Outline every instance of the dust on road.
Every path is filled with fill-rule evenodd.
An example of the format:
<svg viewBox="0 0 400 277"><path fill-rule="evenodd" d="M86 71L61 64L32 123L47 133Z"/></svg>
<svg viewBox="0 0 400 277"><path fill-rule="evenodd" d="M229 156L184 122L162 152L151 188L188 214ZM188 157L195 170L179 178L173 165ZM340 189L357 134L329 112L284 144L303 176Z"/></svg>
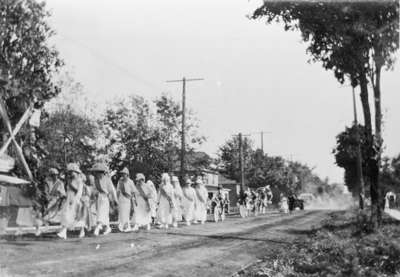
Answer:
<svg viewBox="0 0 400 277"><path fill-rule="evenodd" d="M325 218L329 211L307 211L286 215L275 213L243 219L237 217L229 218L224 223L210 223L165 231L161 230L141 231L137 233L115 233L104 237L72 238L65 241L55 239L55 235L48 235L40 238L24 237L13 240L0 240L1 253L0 260L0 276L11 276L230 276L245 266L264 256L265 252L283 244L287 244L300 233L295 231L307 230L320 224L321 220Z"/></svg>

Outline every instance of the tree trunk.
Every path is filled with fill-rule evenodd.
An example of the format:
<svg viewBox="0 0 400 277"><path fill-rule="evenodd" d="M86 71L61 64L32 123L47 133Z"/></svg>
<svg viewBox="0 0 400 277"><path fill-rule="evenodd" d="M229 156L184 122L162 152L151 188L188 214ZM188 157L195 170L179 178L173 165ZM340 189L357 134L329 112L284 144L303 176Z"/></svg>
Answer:
<svg viewBox="0 0 400 277"><path fill-rule="evenodd" d="M376 172L379 168L376 161L374 151L374 141L373 137L372 128L371 114L368 97L368 93L367 78L365 73L360 75L360 85L361 91L360 95L363 109L366 135L366 144L368 151L366 159L368 176L364 176L370 181L371 208L371 223L375 229L378 225L378 213L379 209L378 196L379 194L377 184L377 178L378 174Z"/></svg>
<svg viewBox="0 0 400 277"><path fill-rule="evenodd" d="M380 186L380 177L381 159L382 139L381 126L382 122L381 101L380 81L381 73L381 63L378 61L376 61L375 79L373 83L374 96L375 112L375 135L376 141L375 146L376 155L375 153L374 165L371 171L371 199L375 199L376 204L373 208L372 212L373 222L376 222L376 228L380 225L382 221L382 213L383 203L382 194Z"/></svg>
<svg viewBox="0 0 400 277"><path fill-rule="evenodd" d="M369 102L367 80L365 73L362 73L360 79L360 90L361 88L360 96L362 104L363 109L364 121L365 128L367 133L367 138L372 137L372 129L371 114Z"/></svg>

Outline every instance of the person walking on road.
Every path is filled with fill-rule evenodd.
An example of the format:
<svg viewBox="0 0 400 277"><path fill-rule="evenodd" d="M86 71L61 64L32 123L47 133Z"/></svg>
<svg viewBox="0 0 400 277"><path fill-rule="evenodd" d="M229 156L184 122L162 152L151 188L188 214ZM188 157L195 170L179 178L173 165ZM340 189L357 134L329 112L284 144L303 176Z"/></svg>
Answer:
<svg viewBox="0 0 400 277"><path fill-rule="evenodd" d="M286 214L290 212L289 211L288 198L283 195L285 194L281 193L280 196L280 210L281 212Z"/></svg>
<svg viewBox="0 0 400 277"><path fill-rule="evenodd" d="M157 190L154 184L151 180L147 180L146 185L151 193L151 197L149 199L150 206L151 212L151 223L154 224L155 224L156 219L157 215L157 210L158 206L157 199L158 197Z"/></svg>
<svg viewBox="0 0 400 277"><path fill-rule="evenodd" d="M182 204L183 194L181 186L179 180L177 176L173 176L172 179L172 184L174 191L173 197L174 201L173 223L173 227L178 227L178 222L183 220L182 219Z"/></svg>
<svg viewBox="0 0 400 277"><path fill-rule="evenodd" d="M153 189L154 189L149 182L147 184L145 181L145 177L142 173L138 173L135 178L136 184L136 188L135 195L136 203L134 215L134 221L135 225L133 230L136 231L142 226L146 226L146 229L149 230L151 229L152 204L155 200L157 196Z"/></svg>
<svg viewBox="0 0 400 277"><path fill-rule="evenodd" d="M196 197L196 193L194 189L191 186L192 182L191 182L190 178L187 178L183 187L182 188L183 197L182 198L182 215L185 222L187 226L190 226L192 221L194 220L194 213Z"/></svg>
<svg viewBox="0 0 400 277"><path fill-rule="evenodd" d="M129 177L129 171L126 167L120 171L120 178L118 182L117 188L118 204L118 220L119 224L118 227L121 232L128 232L132 231L130 223L130 219L131 211L135 205L135 194L137 194L137 190L133 182Z"/></svg>
<svg viewBox="0 0 400 277"><path fill-rule="evenodd" d="M94 235L98 236L101 230L104 230L103 235L107 235L112 231L109 224L110 205L110 201L113 203L117 203L117 198L116 191L112 182L110 178L107 173L108 169L106 165L102 163L96 163L91 170L93 173L95 181L95 184L97 191L96 207L97 213L97 225L94 231Z"/></svg>
<svg viewBox="0 0 400 277"><path fill-rule="evenodd" d="M61 219L61 223L62 227L61 232L57 233L58 237L65 239L67 238L67 229L73 229L76 225L77 220L76 220L79 216L79 212L81 208L81 199L83 191L83 182L80 176L82 173L78 165L74 163L67 164L67 182L66 200L63 205Z"/></svg>
<svg viewBox="0 0 400 277"><path fill-rule="evenodd" d="M195 223L199 222L202 224L204 224L207 218L207 206L208 192L204 185L201 177L196 178L195 187L196 196L195 209Z"/></svg>
<svg viewBox="0 0 400 277"><path fill-rule="evenodd" d="M90 179L86 178L86 176L82 174L83 190L81 200L81 208L77 225L82 228L81 229L79 237L82 238L85 236L85 229L91 231L96 225L96 220L95 216L93 212L94 200L94 188L91 183Z"/></svg>
<svg viewBox="0 0 400 277"><path fill-rule="evenodd" d="M157 219L160 224L160 228L168 229L169 225L171 225L173 220L173 213L175 209L174 196L174 189L170 181L170 177L167 172L162 174L160 187L159 192L159 204L157 214Z"/></svg>
<svg viewBox="0 0 400 277"><path fill-rule="evenodd" d="M55 168L51 168L49 171L49 176L45 179L46 185L46 193L48 200L48 204L47 204L43 219L48 223L59 224L61 220L61 214L63 203L66 198L66 193L64 183L58 178L59 174L58 170Z"/></svg>

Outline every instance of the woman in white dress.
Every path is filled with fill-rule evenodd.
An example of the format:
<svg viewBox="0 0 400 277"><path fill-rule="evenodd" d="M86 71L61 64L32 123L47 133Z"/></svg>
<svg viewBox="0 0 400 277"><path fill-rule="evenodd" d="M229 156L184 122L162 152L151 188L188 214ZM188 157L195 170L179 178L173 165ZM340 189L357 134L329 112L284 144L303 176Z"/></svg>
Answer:
<svg viewBox="0 0 400 277"><path fill-rule="evenodd" d="M192 221L194 220L194 211L195 207L196 193L194 189L191 187L192 181L188 178L185 182L184 186L182 188L183 195L182 200L182 215L185 222L187 226L190 226Z"/></svg>
<svg viewBox="0 0 400 277"><path fill-rule="evenodd" d="M81 199L83 191L83 182L80 175L82 174L78 165L73 163L67 165L67 179L66 200L63 205L62 209L61 218L61 222L62 230L57 234L60 238L67 239L67 229L73 229L76 225L78 216L81 209ZM84 233L84 229L82 226L80 237L82 237L82 231Z"/></svg>
<svg viewBox="0 0 400 277"><path fill-rule="evenodd" d="M82 174L81 176L83 183L83 190L81 200L81 208L77 224L81 229L80 236L78 237L83 238L85 235L85 229L91 231L96 225L96 220L95 215L92 210L95 205L94 196L94 187L91 182L87 179L85 175Z"/></svg>
<svg viewBox="0 0 400 277"><path fill-rule="evenodd" d="M44 220L49 223L60 223L63 204L64 200L65 202L66 195L64 183L58 178L59 174L58 170L52 167L49 171L49 175L46 179L46 185L49 202L48 202L44 216Z"/></svg>
<svg viewBox="0 0 400 277"><path fill-rule="evenodd" d="M154 225L157 215L157 211L158 205L157 201L158 196L157 191L154 184L151 180L146 181L146 185L151 193L151 198L150 196L149 201L151 212L151 223L153 223Z"/></svg>
<svg viewBox="0 0 400 277"><path fill-rule="evenodd" d="M160 224L160 228L168 229L168 226L172 223L174 207L174 199L173 201L174 193L174 189L170 181L170 177L167 172L162 174L162 175L159 193L159 204L157 214L157 219Z"/></svg>
<svg viewBox="0 0 400 277"><path fill-rule="evenodd" d="M101 230L104 230L103 235L107 235L112 231L109 224L110 202L117 203L117 198L116 191L108 174L108 167L104 164L98 163L93 166L91 170L93 173L95 181L95 185L97 192L96 206L97 218L97 225L94 231L94 235L98 236Z"/></svg>
<svg viewBox="0 0 400 277"><path fill-rule="evenodd" d="M178 222L183 220L182 219L182 204L183 194L178 177L173 175L172 180L172 185L174 190L173 199L174 203L173 220L173 227L178 227Z"/></svg>
<svg viewBox="0 0 400 277"><path fill-rule="evenodd" d="M134 224L135 222L134 231L138 230L142 226L146 226L147 230L150 230L150 225L152 220L151 217L152 213L151 204L153 200L156 196L154 195L153 188L147 183L145 183L145 176L140 173L136 175L136 190L135 195L136 203L134 215Z"/></svg>
<svg viewBox="0 0 400 277"><path fill-rule="evenodd" d="M137 190L133 182L129 177L129 170L125 167L120 173L120 178L118 182L117 188L118 204L118 220L119 224L118 227L121 232L128 232L132 231L130 224L130 219L131 211L133 207L133 203L135 203L135 196Z"/></svg>
<svg viewBox="0 0 400 277"><path fill-rule="evenodd" d="M286 198L281 192L280 197L280 210L281 212L286 214L289 213L288 202L287 196Z"/></svg>
<svg viewBox="0 0 400 277"><path fill-rule="evenodd" d="M195 185L196 198L195 211L195 221L204 224L207 218L207 206L208 192L204 185L202 180L199 176L196 180Z"/></svg>

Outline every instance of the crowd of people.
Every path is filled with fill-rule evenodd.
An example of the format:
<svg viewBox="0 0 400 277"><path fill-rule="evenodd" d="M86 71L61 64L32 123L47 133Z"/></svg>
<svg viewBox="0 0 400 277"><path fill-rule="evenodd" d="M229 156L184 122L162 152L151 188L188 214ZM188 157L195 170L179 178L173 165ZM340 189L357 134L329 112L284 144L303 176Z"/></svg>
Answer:
<svg viewBox="0 0 400 277"><path fill-rule="evenodd" d="M137 231L140 227L149 230L154 223L160 228L178 227L178 222L182 221L188 226L194 223L204 224L207 218L208 198L208 192L200 176L193 183L190 178L186 178L182 186L176 176L171 176L167 173L162 174L158 191L152 180L146 180L144 174L140 173L136 174L135 179L131 180L128 168L123 168L119 173L119 179L116 188L113 184L106 165L98 162L89 170L88 174L83 174L76 163L67 164L65 182L60 179L58 170L54 168L49 170L49 175L46 180L47 202L41 220L46 224L61 224L61 230L56 234L61 238L66 239L68 230L80 228L79 237L84 237L89 230L96 236L100 234L106 235L111 233L110 220L110 210L118 210L118 229L122 232Z"/></svg>
<svg viewBox="0 0 400 277"><path fill-rule="evenodd" d="M239 212L242 217L247 217L252 214L256 216L259 214L265 214L268 207L272 204L273 194L271 189L269 185L255 189L247 188L242 195L239 201ZM280 198L279 206L281 211L287 213L288 211L288 201L286 197L285 198L281 193Z"/></svg>
<svg viewBox="0 0 400 277"><path fill-rule="evenodd" d="M59 238L67 239L68 230L79 230L79 237L83 238L91 231L95 236L111 234L110 213L118 223L118 231L123 232L130 232L137 231L141 228L149 230L154 226L164 229L177 228L180 221L188 226L195 224L205 224L208 212L214 216L214 221L224 220L229 208L229 200L220 185L217 192L209 194L201 176L194 178L186 177L181 185L178 176L162 173L160 184L156 187L152 180L147 180L144 174L138 172L132 180L129 170L124 168L118 172L118 180L115 187L112 181L107 164L97 163L84 174L77 163L71 163L66 166L65 175L61 179L60 172L55 168L49 169L44 189L45 202L39 217L36 235L40 235L41 229L39 225L53 225L62 226L57 234ZM240 216L244 218L252 215L265 214L272 203L273 193L268 185L254 190L249 188L241 193L238 204ZM288 199L280 194L280 212L289 213Z"/></svg>

